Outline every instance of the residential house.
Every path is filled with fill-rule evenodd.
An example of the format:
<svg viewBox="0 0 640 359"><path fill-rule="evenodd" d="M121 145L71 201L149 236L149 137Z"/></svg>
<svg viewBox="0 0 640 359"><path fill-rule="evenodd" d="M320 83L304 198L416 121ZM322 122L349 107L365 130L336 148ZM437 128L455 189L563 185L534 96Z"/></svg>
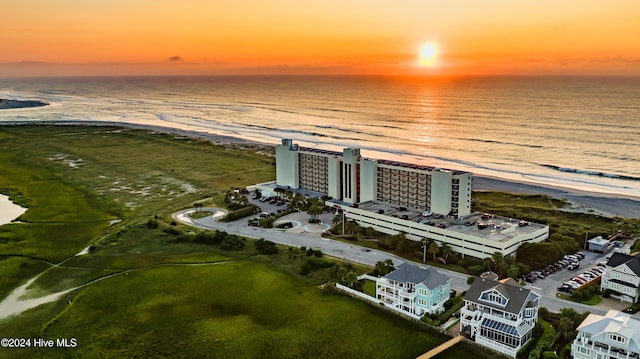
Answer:
<svg viewBox="0 0 640 359"><path fill-rule="evenodd" d="M414 315L421 316L427 313L439 313L444 311L444 303L449 299L450 293L450 278L442 274L431 267L423 267L404 263L395 270L377 280L376 291L376 298L387 305Z"/></svg>
<svg viewBox="0 0 640 359"><path fill-rule="evenodd" d="M577 359L638 359L640 356L640 321L631 315L610 309L603 317L602 315L590 314L578 327L578 333L576 338L571 345L571 355Z"/></svg>
<svg viewBox="0 0 640 359"><path fill-rule="evenodd" d="M637 302L639 297L640 275L640 256L633 256L615 251L611 256L606 265L606 269L601 278L601 291L608 290L613 298L618 298L622 301L632 302Z"/></svg>
<svg viewBox="0 0 640 359"><path fill-rule="evenodd" d="M518 283L511 279L499 281L488 278L477 278L472 284L464 297L464 305L461 310L460 331L474 340L479 344L511 357L516 357L517 352L532 338L534 328L537 320L540 295L528 289L521 287Z"/></svg>

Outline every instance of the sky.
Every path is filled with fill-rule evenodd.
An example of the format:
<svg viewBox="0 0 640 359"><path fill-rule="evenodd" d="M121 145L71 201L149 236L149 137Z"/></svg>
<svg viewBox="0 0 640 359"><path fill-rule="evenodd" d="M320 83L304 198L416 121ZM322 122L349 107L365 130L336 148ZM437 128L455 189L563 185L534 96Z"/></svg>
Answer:
<svg viewBox="0 0 640 359"><path fill-rule="evenodd" d="M0 76L85 75L266 74L370 74L393 75L479 75L492 74L543 75L607 75L640 76L640 0L545 0L527 1L499 0L467 1L395 0L335 0L313 1L287 0L116 0L102 1L80 0L0 0L0 33L4 34L0 50ZM431 59L420 59L420 48L429 44Z"/></svg>

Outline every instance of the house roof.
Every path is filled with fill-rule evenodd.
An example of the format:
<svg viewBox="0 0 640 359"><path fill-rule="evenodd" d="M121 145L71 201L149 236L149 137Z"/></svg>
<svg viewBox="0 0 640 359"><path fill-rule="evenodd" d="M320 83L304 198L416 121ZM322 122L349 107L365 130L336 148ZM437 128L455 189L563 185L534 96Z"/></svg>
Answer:
<svg viewBox="0 0 640 359"><path fill-rule="evenodd" d="M613 310L609 310L604 316L601 315L591 314L576 328L581 332L587 333L591 335L591 340L600 341L606 340L605 333L617 333L629 339L624 345L631 351L636 353L640 351L640 321L632 316L628 314Z"/></svg>
<svg viewBox="0 0 640 359"><path fill-rule="evenodd" d="M406 263L403 263L394 271L384 276L385 278L400 282L408 282L416 284L423 283L428 289L433 289L444 284L451 279L431 267L420 267Z"/></svg>
<svg viewBox="0 0 640 359"><path fill-rule="evenodd" d="M634 256L618 252L614 252L611 257L607 263L607 266L616 267L621 266L619 265L625 264L638 276L640 276L640 257Z"/></svg>
<svg viewBox="0 0 640 359"><path fill-rule="evenodd" d="M606 239L605 240L602 236L598 236L588 240L588 243L592 244L603 245L608 244L610 240Z"/></svg>
<svg viewBox="0 0 640 359"><path fill-rule="evenodd" d="M626 265L638 276L640 276L640 257L634 257L634 258L627 262Z"/></svg>
<svg viewBox="0 0 640 359"><path fill-rule="evenodd" d="M536 302L540 296L528 289L523 288L518 285L514 285L515 281L505 281L505 283L479 278L474 281L463 299L502 310L515 314L519 313L525 308L536 306ZM482 293L492 289L509 299L504 307L497 304L493 304L480 299Z"/></svg>
<svg viewBox="0 0 640 359"><path fill-rule="evenodd" d="M607 266L616 267L625 263L634 258L633 256L619 252L614 252L611 256L607 263Z"/></svg>

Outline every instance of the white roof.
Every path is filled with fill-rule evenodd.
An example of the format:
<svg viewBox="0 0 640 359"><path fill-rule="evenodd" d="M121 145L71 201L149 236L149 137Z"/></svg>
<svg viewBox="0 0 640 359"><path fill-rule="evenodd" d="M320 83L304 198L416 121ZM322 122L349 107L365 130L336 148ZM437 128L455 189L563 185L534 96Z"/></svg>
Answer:
<svg viewBox="0 0 640 359"><path fill-rule="evenodd" d="M628 314L613 310L609 310L604 316L601 315L591 314L583 321L577 329L581 332L590 334L592 340L602 341L606 340L606 333L615 333L629 339L624 345L628 350L636 353L640 353L640 321Z"/></svg>

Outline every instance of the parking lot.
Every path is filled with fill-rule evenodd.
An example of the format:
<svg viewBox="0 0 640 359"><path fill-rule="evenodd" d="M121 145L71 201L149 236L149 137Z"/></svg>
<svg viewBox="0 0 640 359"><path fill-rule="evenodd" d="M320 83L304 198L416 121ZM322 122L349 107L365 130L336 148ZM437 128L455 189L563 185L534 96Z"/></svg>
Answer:
<svg viewBox="0 0 640 359"><path fill-rule="evenodd" d="M538 292L544 293L548 295L554 295L558 292L558 288L562 286L564 282L568 281L584 272L596 267L598 262L606 262L606 259L611 253L605 254L595 253L582 250L585 257L579 261L579 267L573 270L565 268L560 269L555 272L548 275L543 279L539 279L539 278L532 283L528 283L528 286Z"/></svg>

